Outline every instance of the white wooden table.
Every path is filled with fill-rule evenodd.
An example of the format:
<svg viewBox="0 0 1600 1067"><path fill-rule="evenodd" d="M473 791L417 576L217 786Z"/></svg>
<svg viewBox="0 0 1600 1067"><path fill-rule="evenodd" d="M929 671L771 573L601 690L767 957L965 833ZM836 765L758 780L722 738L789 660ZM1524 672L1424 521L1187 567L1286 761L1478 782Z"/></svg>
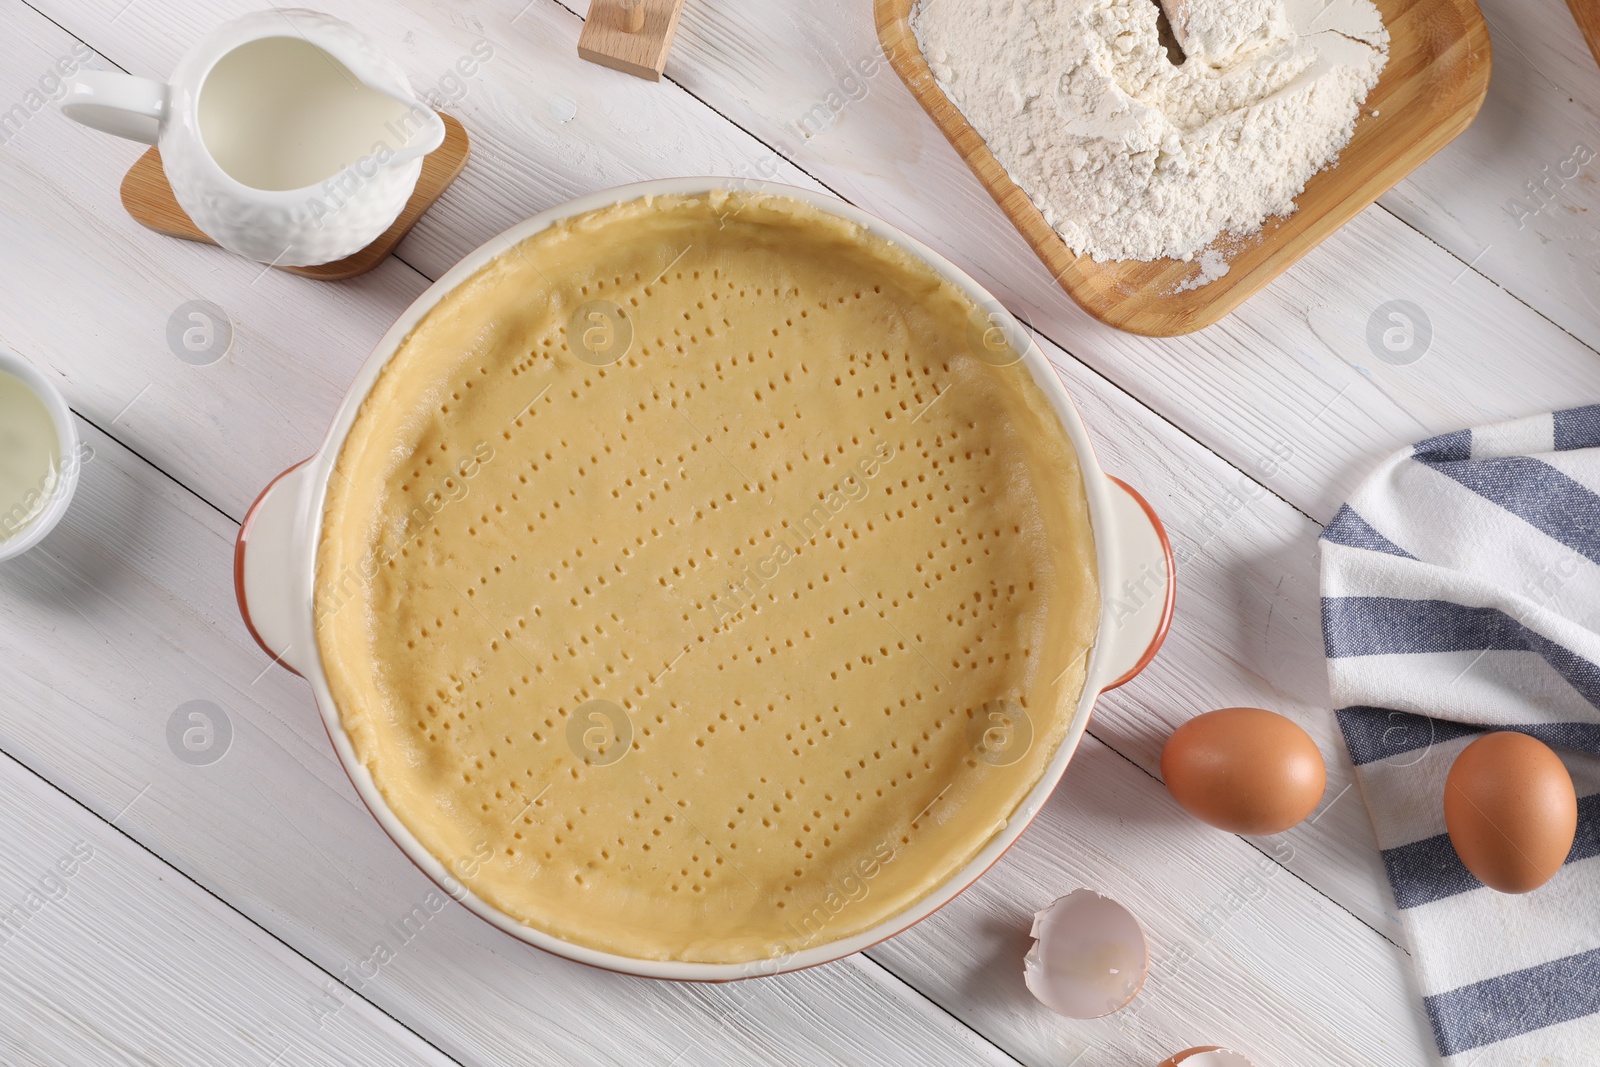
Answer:
<svg viewBox="0 0 1600 1067"><path fill-rule="evenodd" d="M1152 1065L1178 1048L1227 1042L1265 1066L1426 1064L1433 1058L1403 936L1328 703L1318 620L1316 534L1369 466L1402 444L1442 431L1600 398L1600 188L1591 162L1567 182L1547 181L1578 148L1600 148L1600 73L1557 0L1485 0L1496 49L1491 95L1474 128L1229 319L1192 337L1159 341L1118 334L1089 320L1057 288L880 58L868 0L689 0L665 81L654 86L577 60L583 0L318 0L382 40L421 89L440 87L474 138L474 157L461 179L381 268L351 283L316 284L140 230L119 207L118 182L139 151L27 103L79 41L95 66L163 76L201 32L263 0L0 0L0 109L20 101L0 144L0 341L57 379L94 451L69 517L37 551L0 568L0 913L0 1044L4 1064L890 1064ZM234 608L230 557L239 519L270 477L312 452L355 370L392 319L456 258L515 221L581 193L643 178L707 173L758 176L832 191L944 251L1031 322L1083 411L1106 468L1142 488L1166 519L1183 562L1177 620L1161 657L1134 683L1108 696L1048 809L989 876L932 919L863 955L804 973L730 986L683 986L612 976L541 954L452 906L407 937L395 925L431 888L364 812L336 762L303 682L267 664ZM1315 818L1280 838L1245 840L1207 829L1178 811L1156 776L1164 736L1192 713L1238 703L1279 709L1309 728L1329 762L1329 790ZM1153 974L1132 1008L1097 1023L1062 1020L1031 1000L1020 971L1032 911L1079 884L1126 902L1149 930ZM165 339L170 315L193 299L215 303L232 323L232 351L209 367L178 360ZM175 711L206 700L231 735L220 759L203 765L178 759L166 733ZM1368 319L1391 299L1422 308L1432 337L1408 362L1368 346ZM457 85L445 77L482 40L494 56Z"/></svg>

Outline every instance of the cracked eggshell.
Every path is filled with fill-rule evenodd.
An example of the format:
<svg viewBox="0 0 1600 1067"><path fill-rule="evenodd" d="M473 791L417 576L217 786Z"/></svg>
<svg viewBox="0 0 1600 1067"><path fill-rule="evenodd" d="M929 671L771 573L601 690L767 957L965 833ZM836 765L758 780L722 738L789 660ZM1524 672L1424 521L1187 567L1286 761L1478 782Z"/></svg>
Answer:
<svg viewBox="0 0 1600 1067"><path fill-rule="evenodd" d="M1176 1053L1157 1067L1254 1067L1242 1054L1216 1046L1200 1046Z"/></svg>
<svg viewBox="0 0 1600 1067"><path fill-rule="evenodd" d="M1144 932L1130 912L1116 901L1088 889L1077 889L1036 914L1031 933L1036 941L1024 959L1025 979L1028 988L1041 1003L1066 1017L1088 1019L1109 1015L1127 1005L1141 989L1148 970L1149 952Z"/></svg>

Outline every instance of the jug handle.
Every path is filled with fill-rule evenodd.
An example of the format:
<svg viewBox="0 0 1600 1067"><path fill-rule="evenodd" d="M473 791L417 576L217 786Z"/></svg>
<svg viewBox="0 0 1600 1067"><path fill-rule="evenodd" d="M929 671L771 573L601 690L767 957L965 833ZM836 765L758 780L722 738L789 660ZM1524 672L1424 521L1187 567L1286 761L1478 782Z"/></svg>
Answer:
<svg viewBox="0 0 1600 1067"><path fill-rule="evenodd" d="M441 116L421 103L416 103L416 109L425 113L429 121L410 138L404 146L390 157L389 163L404 163L425 156L439 148L446 136L446 128Z"/></svg>
<svg viewBox="0 0 1600 1067"><path fill-rule="evenodd" d="M147 144L156 145L168 108L168 87L163 83L150 79L109 71L82 71L73 81L61 106L62 112L71 119L86 126L121 137Z"/></svg>

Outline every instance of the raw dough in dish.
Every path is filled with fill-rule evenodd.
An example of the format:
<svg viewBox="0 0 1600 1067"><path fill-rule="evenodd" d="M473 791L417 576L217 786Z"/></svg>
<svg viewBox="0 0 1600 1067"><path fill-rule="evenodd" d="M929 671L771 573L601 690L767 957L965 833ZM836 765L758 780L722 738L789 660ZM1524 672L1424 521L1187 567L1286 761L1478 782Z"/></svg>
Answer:
<svg viewBox="0 0 1600 1067"><path fill-rule="evenodd" d="M522 922L568 942L637 958L724 963L776 958L868 929L910 906L959 870L989 841L1039 778L1076 712L1100 612L1092 537L1077 453L1026 369L983 350L982 312L923 263L854 224L782 196L720 194L638 200L561 222L509 250L444 298L401 345L360 410L331 477L317 566L317 638L331 690L355 749L399 820L476 895Z"/></svg>

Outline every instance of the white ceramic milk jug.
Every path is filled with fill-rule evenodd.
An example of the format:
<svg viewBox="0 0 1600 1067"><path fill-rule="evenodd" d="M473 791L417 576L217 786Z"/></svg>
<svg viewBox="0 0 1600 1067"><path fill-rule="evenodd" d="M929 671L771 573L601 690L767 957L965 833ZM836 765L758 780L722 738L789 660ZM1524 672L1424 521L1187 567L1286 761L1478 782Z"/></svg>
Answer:
<svg viewBox="0 0 1600 1067"><path fill-rule="evenodd" d="M414 190L425 155L442 144L444 122L414 95L400 67L353 26L327 15L302 9L281 9L250 14L219 27L186 53L168 83L113 72L87 71L77 77L61 107L68 116L95 129L159 146L165 172L178 202L201 230L224 248L272 265L301 266L338 261L371 243L393 223Z"/></svg>

